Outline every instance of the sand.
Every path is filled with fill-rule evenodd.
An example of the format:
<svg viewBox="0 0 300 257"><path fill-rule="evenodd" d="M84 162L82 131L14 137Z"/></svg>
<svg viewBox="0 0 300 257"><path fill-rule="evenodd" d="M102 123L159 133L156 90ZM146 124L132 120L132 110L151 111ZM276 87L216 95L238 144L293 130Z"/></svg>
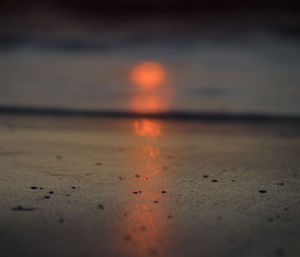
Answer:
<svg viewBox="0 0 300 257"><path fill-rule="evenodd" d="M126 256L219 257L300 256L300 122L236 122L166 121L150 119L119 119L72 117L55 117L6 115L2 114L0 118L0 197L0 256L56 257L65 256L88 256L121 257Z"/></svg>

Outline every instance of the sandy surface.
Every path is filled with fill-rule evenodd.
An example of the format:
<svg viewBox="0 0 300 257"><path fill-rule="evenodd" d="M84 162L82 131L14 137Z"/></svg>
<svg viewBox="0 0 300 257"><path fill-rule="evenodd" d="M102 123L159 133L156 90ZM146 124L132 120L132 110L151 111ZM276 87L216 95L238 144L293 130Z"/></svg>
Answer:
<svg viewBox="0 0 300 257"><path fill-rule="evenodd" d="M229 122L185 122L150 120L115 120L96 118L80 118L13 116L1 115L0 120L0 198L0 256L46 256L83 256L121 257L126 256L219 257L300 256L300 123L259 122L255 123Z"/></svg>

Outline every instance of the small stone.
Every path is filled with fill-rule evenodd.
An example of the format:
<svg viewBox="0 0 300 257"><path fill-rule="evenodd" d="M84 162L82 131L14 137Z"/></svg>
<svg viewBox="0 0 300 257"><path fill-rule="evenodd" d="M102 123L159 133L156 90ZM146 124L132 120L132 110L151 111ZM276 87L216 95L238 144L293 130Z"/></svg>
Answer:
<svg viewBox="0 0 300 257"><path fill-rule="evenodd" d="M37 209L35 208L33 208L29 207L25 208L20 205L11 209L14 211L33 211Z"/></svg>
<svg viewBox="0 0 300 257"><path fill-rule="evenodd" d="M124 236L124 241L128 241L131 240L131 236L128 234Z"/></svg>
<svg viewBox="0 0 300 257"><path fill-rule="evenodd" d="M146 231L148 229L146 227L142 225L140 228L141 231Z"/></svg>
<svg viewBox="0 0 300 257"><path fill-rule="evenodd" d="M259 190L258 192L263 194L267 192L266 190Z"/></svg>
<svg viewBox="0 0 300 257"><path fill-rule="evenodd" d="M98 208L104 210L104 207L101 203L100 205L99 203Z"/></svg>
<svg viewBox="0 0 300 257"><path fill-rule="evenodd" d="M218 182L218 180L216 179L214 179L210 181L214 182Z"/></svg>
<svg viewBox="0 0 300 257"><path fill-rule="evenodd" d="M34 190L38 188L37 186L31 186L30 188Z"/></svg>
<svg viewBox="0 0 300 257"><path fill-rule="evenodd" d="M167 193L167 192L163 190L163 191L160 192L164 194Z"/></svg>

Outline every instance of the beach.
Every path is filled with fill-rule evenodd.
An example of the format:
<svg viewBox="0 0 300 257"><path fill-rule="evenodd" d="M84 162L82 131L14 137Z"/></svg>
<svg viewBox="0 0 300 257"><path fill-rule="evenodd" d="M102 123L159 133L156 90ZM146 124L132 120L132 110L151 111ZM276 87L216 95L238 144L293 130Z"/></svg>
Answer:
<svg viewBox="0 0 300 257"><path fill-rule="evenodd" d="M264 121L215 120L211 121L144 118L123 118L41 115L22 115L2 113L0 117L0 151L1 169L0 192L1 197L0 228L0 250L3 256L73 256L103 256L107 257L138 256L200 256L204 257L223 256L237 257L264 256L286 256L295 257L300 255L299 187L300 181L300 122L295 120L280 121L276 120Z"/></svg>

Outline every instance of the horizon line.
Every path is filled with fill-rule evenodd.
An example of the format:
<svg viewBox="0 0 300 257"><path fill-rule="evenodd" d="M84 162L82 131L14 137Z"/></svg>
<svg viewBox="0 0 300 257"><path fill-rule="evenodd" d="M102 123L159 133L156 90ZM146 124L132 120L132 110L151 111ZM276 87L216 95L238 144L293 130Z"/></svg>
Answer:
<svg viewBox="0 0 300 257"><path fill-rule="evenodd" d="M114 118L150 118L163 119L186 120L220 121L291 121L300 121L300 115L278 114L251 112L226 112L216 111L212 112L206 111L198 111L194 112L184 111L174 111L150 113L138 113L130 111L110 110L102 110L90 109L88 110L72 108L41 107L10 105L0 105L0 114L26 115L43 116L84 116L91 117Z"/></svg>

